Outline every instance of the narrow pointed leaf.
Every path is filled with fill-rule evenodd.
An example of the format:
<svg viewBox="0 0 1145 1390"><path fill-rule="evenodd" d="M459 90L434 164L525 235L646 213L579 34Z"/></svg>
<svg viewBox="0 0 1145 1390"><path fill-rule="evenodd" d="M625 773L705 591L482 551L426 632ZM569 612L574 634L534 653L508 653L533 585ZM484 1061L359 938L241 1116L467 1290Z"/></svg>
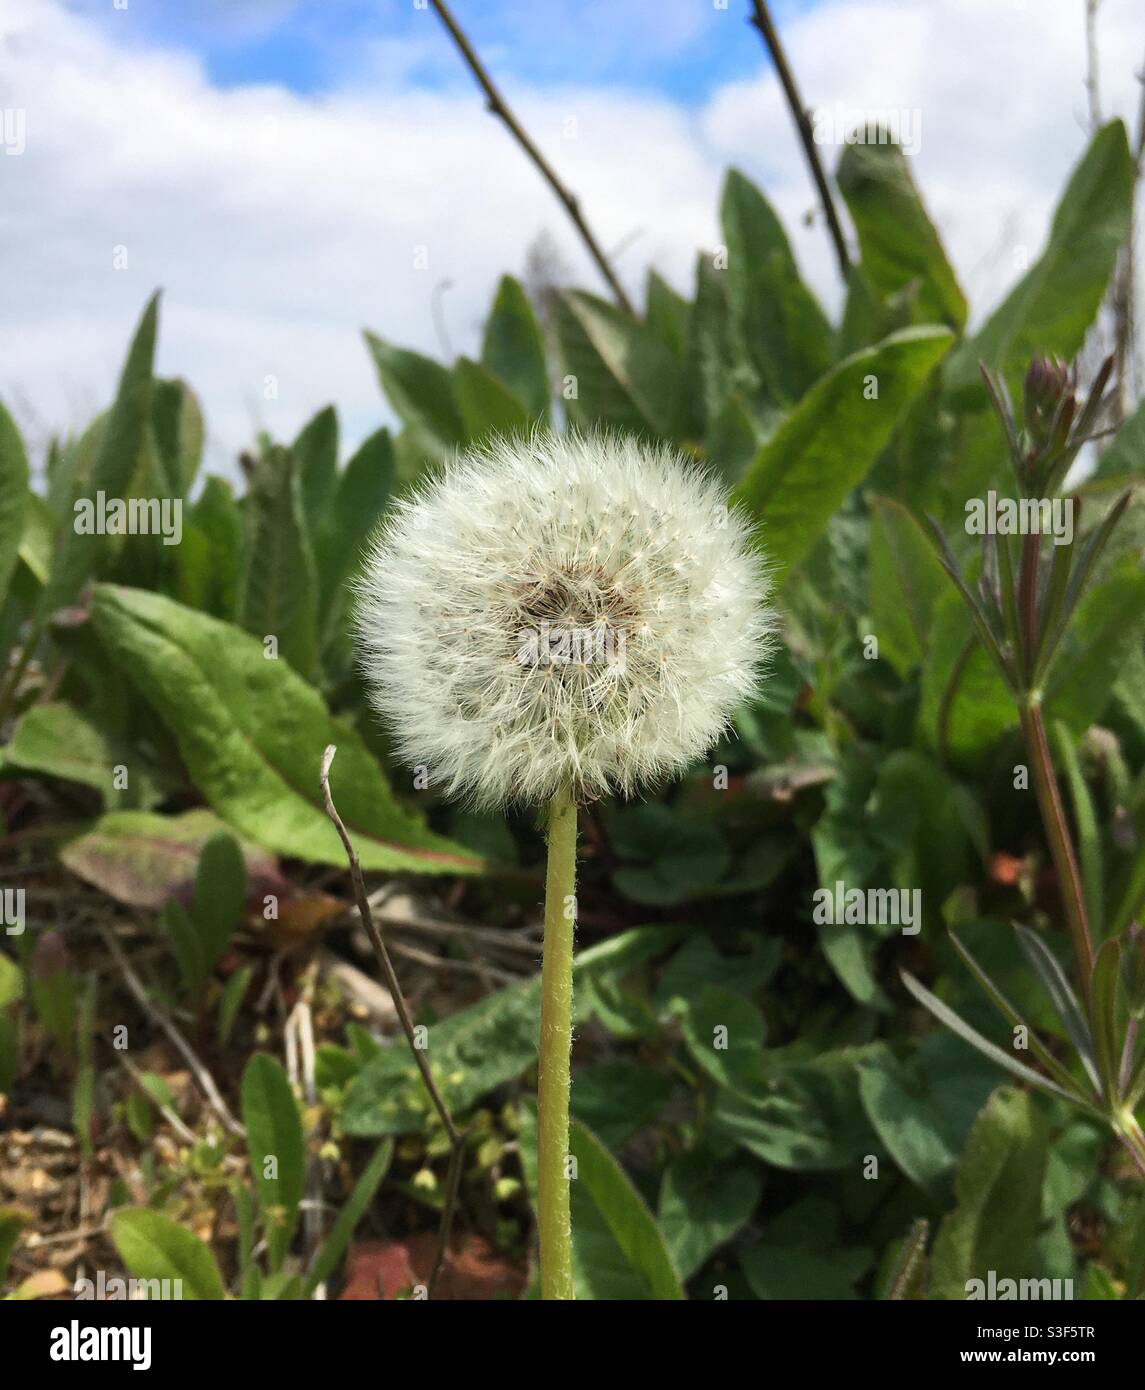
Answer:
<svg viewBox="0 0 1145 1390"><path fill-rule="evenodd" d="M1078 1053L1093 1084L1100 1092L1101 1083L1095 1061L1094 1042L1084 1011L1060 963L1038 933L1025 926L1015 923L1014 928L1019 945L1041 982Z"/></svg>

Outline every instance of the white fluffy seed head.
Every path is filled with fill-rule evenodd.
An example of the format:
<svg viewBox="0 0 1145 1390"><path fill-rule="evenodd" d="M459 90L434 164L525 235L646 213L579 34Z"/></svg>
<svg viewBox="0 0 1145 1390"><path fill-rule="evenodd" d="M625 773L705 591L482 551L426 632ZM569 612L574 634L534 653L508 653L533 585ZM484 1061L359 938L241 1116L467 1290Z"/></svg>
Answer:
<svg viewBox="0 0 1145 1390"><path fill-rule="evenodd" d="M765 604L769 584L746 519L726 506L722 486L670 449L616 436L537 433L528 439L499 440L448 464L437 478L394 506L376 537L357 591L355 621L361 665L374 702L393 732L399 754L452 794L488 806L511 802L544 803L568 782L579 800L635 789L684 770L726 729L733 708L756 690L770 642L772 616Z"/></svg>

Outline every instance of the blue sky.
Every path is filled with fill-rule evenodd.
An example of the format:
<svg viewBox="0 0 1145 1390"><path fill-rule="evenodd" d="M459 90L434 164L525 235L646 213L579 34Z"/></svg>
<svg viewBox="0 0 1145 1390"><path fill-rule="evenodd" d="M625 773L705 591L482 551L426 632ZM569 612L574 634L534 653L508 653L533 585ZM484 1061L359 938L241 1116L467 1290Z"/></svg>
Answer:
<svg viewBox="0 0 1145 1390"><path fill-rule="evenodd" d="M466 75L443 27L431 9L415 9L413 0L214 0L174 5L156 0L130 0L131 25L104 0L74 0L69 8L100 24L108 35L195 54L215 87L223 88L267 83L312 96L331 92L363 76L364 56L377 50L401 53L402 74L408 84L431 90L453 89ZM653 92L686 105L702 103L722 84L751 75L767 62L760 38L743 32L749 7L745 0L726 0L726 8L717 8L717 0L660 0L647 4L624 0L453 0L453 12L499 80L533 85L614 84L634 92ZM788 0L772 8L780 23L813 7L813 0Z"/></svg>

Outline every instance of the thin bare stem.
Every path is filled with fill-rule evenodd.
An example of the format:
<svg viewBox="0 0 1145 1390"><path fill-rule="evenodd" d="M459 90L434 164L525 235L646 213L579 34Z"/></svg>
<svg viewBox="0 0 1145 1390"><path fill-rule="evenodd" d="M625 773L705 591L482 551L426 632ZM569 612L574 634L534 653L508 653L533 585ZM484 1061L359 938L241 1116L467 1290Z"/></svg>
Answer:
<svg viewBox="0 0 1145 1390"><path fill-rule="evenodd" d="M428 1284L428 1294L432 1299L444 1262L457 1202L464 1137L456 1126L434 1078L424 1051L418 1046L413 1022L405 1002L387 947L371 912L358 857L344 824L333 802L329 781L330 767L336 753L336 745L330 745L325 750L321 763L320 784L326 812L336 829L346 852L357 907L380 967L384 982L392 997L404 1033L425 1086L448 1137L451 1150L437 1248Z"/></svg>
<svg viewBox="0 0 1145 1390"><path fill-rule="evenodd" d="M504 100L469 40L456 21L444 0L431 0L433 7L485 95L489 111L501 119L562 203L620 307L633 314L633 307L602 249L583 216L577 198L561 180Z"/></svg>
<svg viewBox="0 0 1145 1390"><path fill-rule="evenodd" d="M1097 33L1097 12L1101 0L1086 0L1086 75L1085 84L1087 92L1091 133L1096 133L1102 123L1098 68Z"/></svg>
<svg viewBox="0 0 1145 1390"><path fill-rule="evenodd" d="M149 997L146 988L131 967L110 930L101 926L100 932L130 991L143 1011L166 1035L187 1064L208 1102L226 1129L235 1136L245 1137L246 1132L242 1124L234 1117L218 1089L213 1078L174 1024Z"/></svg>
<svg viewBox="0 0 1145 1390"><path fill-rule="evenodd" d="M769 51L798 131L807 163L820 197L841 274L845 281L849 276L850 262L842 229L828 181L814 139L810 117L801 97L777 31L764 0L753 0L754 13L749 22L759 30Z"/></svg>

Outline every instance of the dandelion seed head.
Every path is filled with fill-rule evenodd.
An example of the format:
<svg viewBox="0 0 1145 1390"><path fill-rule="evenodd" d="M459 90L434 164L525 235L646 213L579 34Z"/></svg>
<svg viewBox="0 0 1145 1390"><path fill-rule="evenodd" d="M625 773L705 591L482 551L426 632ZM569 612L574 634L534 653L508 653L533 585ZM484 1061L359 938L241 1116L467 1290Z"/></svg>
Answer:
<svg viewBox="0 0 1145 1390"><path fill-rule="evenodd" d="M357 587L355 625L360 662L374 703L394 735L398 754L412 764L427 764L448 795L490 806L510 802L543 803L569 782L579 800L635 790L683 771L719 738L737 705L756 691L772 638L765 566L752 541L750 521L726 505L722 486L670 448L618 436L536 433L529 439L499 440L454 460L421 489L396 503L380 529Z"/></svg>

